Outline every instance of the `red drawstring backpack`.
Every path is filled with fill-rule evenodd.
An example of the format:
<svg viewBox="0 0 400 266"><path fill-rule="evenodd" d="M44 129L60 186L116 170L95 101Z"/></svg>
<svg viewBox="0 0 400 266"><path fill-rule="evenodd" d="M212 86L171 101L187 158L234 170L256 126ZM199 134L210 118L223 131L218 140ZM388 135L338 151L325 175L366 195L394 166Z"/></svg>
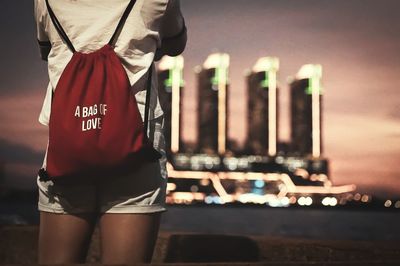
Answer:
<svg viewBox="0 0 400 266"><path fill-rule="evenodd" d="M116 29L109 42L100 49L90 53L83 53L76 51L52 10L47 0L46 1L47 9L54 25L59 34L74 54L65 68L59 80L53 95L49 125L49 139L46 163L46 167L39 170L39 178L45 181L50 180L68 183L91 180L105 177L109 178L135 171L141 164L158 160L162 156L153 146L147 135L152 69L151 65L148 72L147 89L145 111L145 118L143 123L127 74L112 46L116 38L117 33L122 27L136 1L131 0L120 20Z"/></svg>

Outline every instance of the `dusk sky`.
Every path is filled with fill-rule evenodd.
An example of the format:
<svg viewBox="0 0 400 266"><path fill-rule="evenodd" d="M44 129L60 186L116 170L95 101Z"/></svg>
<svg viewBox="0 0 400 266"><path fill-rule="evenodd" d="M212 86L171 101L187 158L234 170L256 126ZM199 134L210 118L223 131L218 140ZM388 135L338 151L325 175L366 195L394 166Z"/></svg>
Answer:
<svg viewBox="0 0 400 266"><path fill-rule="evenodd" d="M381 196L400 195L400 87L400 15L400 1L396 0L241 0L181 0L188 29L189 39L185 53L185 83L183 105L184 139L195 142L196 82L193 68L203 63L209 53L218 51L229 53L231 57L230 80L230 137L243 142L246 132L246 90L244 72L254 64L260 56L278 56L282 65L279 74L280 96L280 140L289 141L289 106L287 78L294 75L304 63L317 63L323 65L323 86L324 90L323 127L324 156L331 160L331 180L335 185L356 184L359 191L373 193ZM47 140L47 128L37 122L48 79L45 62L40 60L37 47L33 15L33 1L2 0L0 6L6 16L0 16L0 26L2 34L0 76L0 162L4 164L6 185L23 188L35 188L35 173L40 166Z"/></svg>

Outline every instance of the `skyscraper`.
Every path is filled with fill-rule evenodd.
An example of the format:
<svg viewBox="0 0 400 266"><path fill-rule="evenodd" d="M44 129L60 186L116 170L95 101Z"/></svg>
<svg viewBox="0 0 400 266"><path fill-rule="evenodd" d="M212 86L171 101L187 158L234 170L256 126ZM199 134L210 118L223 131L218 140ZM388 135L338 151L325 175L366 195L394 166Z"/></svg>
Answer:
<svg viewBox="0 0 400 266"><path fill-rule="evenodd" d="M258 60L247 77L247 91L248 95L247 114L247 149L251 154L275 156L277 152L278 126L278 101L277 78L277 72L279 69L279 59L271 57L263 57Z"/></svg>
<svg viewBox="0 0 400 266"><path fill-rule="evenodd" d="M208 56L201 69L198 73L198 147L200 152L211 154L222 154L226 153L227 143L228 97L227 98L228 86L229 54L227 54L216 53Z"/></svg>
<svg viewBox="0 0 400 266"><path fill-rule="evenodd" d="M179 152L181 147L181 131L182 127L181 122L181 103L182 89L184 85L183 74L184 60L182 56L173 57L165 56L160 60L158 73L159 79L159 94L160 102L163 108L165 120L164 121L164 132L167 150L173 153Z"/></svg>
<svg viewBox="0 0 400 266"><path fill-rule="evenodd" d="M290 85L291 105L291 132L292 150L299 155L310 156L317 158L321 156L322 152L322 98L321 77L322 79L322 69L321 65L313 65L309 64L302 67Z"/></svg>

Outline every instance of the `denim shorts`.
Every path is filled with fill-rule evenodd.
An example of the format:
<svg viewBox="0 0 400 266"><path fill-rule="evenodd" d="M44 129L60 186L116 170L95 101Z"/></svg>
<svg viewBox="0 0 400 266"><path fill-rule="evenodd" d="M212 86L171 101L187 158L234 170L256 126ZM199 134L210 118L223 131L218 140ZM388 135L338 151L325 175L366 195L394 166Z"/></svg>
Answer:
<svg viewBox="0 0 400 266"><path fill-rule="evenodd" d="M111 177L92 184L76 185L62 185L52 181L41 181L37 176L37 182L39 193L38 207L39 211L64 214L95 213L145 213L162 212L167 211L165 204L167 179L165 141L163 132L164 120L163 115L149 121L149 137L153 142L154 147L162 154L162 158L155 162L149 163L140 167L135 173L115 178ZM46 155L42 166L45 167L46 161Z"/></svg>

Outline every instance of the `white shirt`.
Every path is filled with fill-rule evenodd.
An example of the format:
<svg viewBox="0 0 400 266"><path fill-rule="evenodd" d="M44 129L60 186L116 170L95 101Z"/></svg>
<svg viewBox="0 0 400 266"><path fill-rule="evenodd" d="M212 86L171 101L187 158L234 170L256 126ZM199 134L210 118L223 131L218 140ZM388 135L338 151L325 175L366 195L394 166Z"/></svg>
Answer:
<svg viewBox="0 0 400 266"><path fill-rule="evenodd" d="M174 0L137 0L120 33L115 44L115 51L120 58L128 76L137 101L139 110L143 120L146 94L147 71L153 61L156 49L161 46L160 28L161 20L167 9L168 3ZM130 0L49 0L49 4L76 50L80 52L92 52L102 47L108 42L115 30L120 19ZM72 54L57 32L48 14L45 0L34 0L35 6L35 16L37 27L37 37L40 42L50 41L52 48L48 57L48 64L49 82L43 105L39 117L39 122L48 126L50 116L52 91L55 91L60 75L71 58ZM153 69L149 119L157 118L163 114L158 98L157 85L157 78Z"/></svg>

